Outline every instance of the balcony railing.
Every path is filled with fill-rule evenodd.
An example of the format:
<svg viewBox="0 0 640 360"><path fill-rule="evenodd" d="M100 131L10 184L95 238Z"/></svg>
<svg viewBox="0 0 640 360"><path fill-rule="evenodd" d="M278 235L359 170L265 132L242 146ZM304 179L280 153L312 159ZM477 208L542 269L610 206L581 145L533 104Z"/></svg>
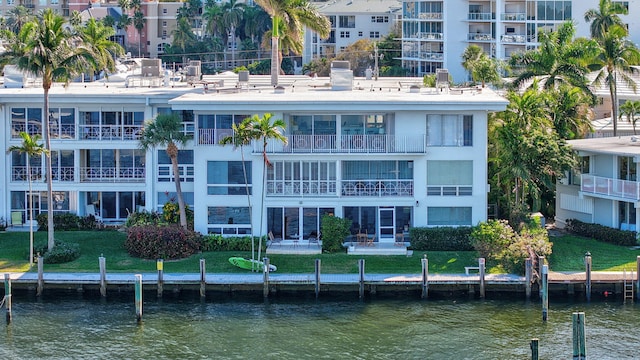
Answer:
<svg viewBox="0 0 640 360"><path fill-rule="evenodd" d="M374 197L397 196L407 197L413 196L413 180L350 180L341 182L341 195L347 197Z"/></svg>
<svg viewBox="0 0 640 360"><path fill-rule="evenodd" d="M268 180L266 188L266 195L271 196L333 196L337 195L336 185L336 181L322 180Z"/></svg>
<svg viewBox="0 0 640 360"><path fill-rule="evenodd" d="M489 21L493 19L493 13L469 13L468 16L468 20L475 21Z"/></svg>
<svg viewBox="0 0 640 360"><path fill-rule="evenodd" d="M11 181L28 181L27 168L26 166L12 166L11 171ZM32 181L41 180L43 179L43 174L41 166L31 166L30 173Z"/></svg>
<svg viewBox="0 0 640 360"><path fill-rule="evenodd" d="M501 42L508 43L520 43L524 44L526 39L526 35L502 35L501 38Z"/></svg>
<svg viewBox="0 0 640 360"><path fill-rule="evenodd" d="M425 137L422 135L406 136L388 135L288 135L288 142L286 145L280 142L272 141L267 144L267 153L377 153L424 153L426 149L425 144ZM253 153L262 153L262 144L254 142Z"/></svg>
<svg viewBox="0 0 640 360"><path fill-rule="evenodd" d="M429 13L420 13L418 16L419 19L423 19L432 20L442 19L443 14L440 12L431 12Z"/></svg>
<svg viewBox="0 0 640 360"><path fill-rule="evenodd" d="M138 140L141 134L142 126L140 125L79 125L79 128L82 139L89 140Z"/></svg>
<svg viewBox="0 0 640 360"><path fill-rule="evenodd" d="M80 182L143 182L145 179L145 168L107 167L82 167L80 170Z"/></svg>
<svg viewBox="0 0 640 360"><path fill-rule="evenodd" d="M597 176L586 174L581 174L581 192L588 194L601 195L611 197L619 198L627 200L638 201L640 200L640 182L617 179Z"/></svg>
<svg viewBox="0 0 640 360"><path fill-rule="evenodd" d="M526 14L524 13L506 13L501 15L501 20L506 21L525 21L526 19Z"/></svg>
<svg viewBox="0 0 640 360"><path fill-rule="evenodd" d="M493 39L492 35L489 33L469 33L468 36L468 40L473 41L492 41Z"/></svg>
<svg viewBox="0 0 640 360"><path fill-rule="evenodd" d="M198 129L198 133L197 144L204 145L219 145L222 139L229 136L233 136L233 130L229 129Z"/></svg>

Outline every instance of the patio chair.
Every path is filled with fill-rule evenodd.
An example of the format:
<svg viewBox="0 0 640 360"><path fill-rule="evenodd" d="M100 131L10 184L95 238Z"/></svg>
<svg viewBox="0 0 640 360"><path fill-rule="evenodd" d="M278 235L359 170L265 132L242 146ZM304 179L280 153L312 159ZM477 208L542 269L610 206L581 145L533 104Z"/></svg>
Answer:
<svg viewBox="0 0 640 360"><path fill-rule="evenodd" d="M375 242L376 236L375 234L371 237L373 238L367 238L367 240L366 245L369 246L375 246Z"/></svg>
<svg viewBox="0 0 640 360"><path fill-rule="evenodd" d="M318 246L320 246L319 241L319 239L315 232L313 232L309 235L308 240L308 247L313 243L314 243Z"/></svg>
<svg viewBox="0 0 640 360"><path fill-rule="evenodd" d="M404 233L396 233L395 236L395 240L394 245L397 246L404 246Z"/></svg>
<svg viewBox="0 0 640 360"><path fill-rule="evenodd" d="M86 215L88 216L90 215L94 217L98 226L98 227L102 227L104 224L103 220L101 216L93 204L89 204L87 205L86 206Z"/></svg>
<svg viewBox="0 0 640 360"><path fill-rule="evenodd" d="M20 211L12 211L11 214L11 226L21 226L25 223L23 221L22 212Z"/></svg>
<svg viewBox="0 0 640 360"><path fill-rule="evenodd" d="M283 239L279 238L276 239L271 231L268 232L268 237L270 241L270 245L273 245L277 243L281 245L282 244L281 240Z"/></svg>

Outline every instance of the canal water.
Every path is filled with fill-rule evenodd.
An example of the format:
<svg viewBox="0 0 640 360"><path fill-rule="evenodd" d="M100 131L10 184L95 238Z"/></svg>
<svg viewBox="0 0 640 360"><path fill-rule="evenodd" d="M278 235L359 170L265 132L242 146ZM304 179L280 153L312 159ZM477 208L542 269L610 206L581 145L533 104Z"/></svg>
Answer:
<svg viewBox="0 0 640 360"><path fill-rule="evenodd" d="M418 299L368 299L364 301L349 297L316 300L312 298L278 298L265 301L260 298L244 297L207 297L205 301L194 295L166 296L160 300L145 292L143 322L136 323L133 294L111 295L105 300L93 294L45 293L42 300L28 294L14 296L12 324L0 323L0 359L530 359L529 343L532 338L539 338L540 359L572 359L572 312L585 311L587 355L591 359L638 359L640 355L640 306L610 299L589 303L551 302L548 322L542 322L540 302L535 301L509 300L447 299L422 301Z"/></svg>

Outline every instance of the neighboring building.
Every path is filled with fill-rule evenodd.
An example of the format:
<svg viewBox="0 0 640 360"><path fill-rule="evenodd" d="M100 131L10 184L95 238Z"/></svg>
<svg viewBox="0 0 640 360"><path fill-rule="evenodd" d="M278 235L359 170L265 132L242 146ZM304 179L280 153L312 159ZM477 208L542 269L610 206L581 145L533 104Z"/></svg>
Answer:
<svg viewBox="0 0 640 360"><path fill-rule="evenodd" d="M470 44L481 46L487 54L499 59L505 59L515 52L536 48L538 32L556 29L564 21L573 20L576 24L578 37L590 37L589 24L584 21L584 13L590 9L598 9L598 0L547 1L539 0L485 0L417 1L403 0L402 28L402 58L404 67L410 69L410 75L421 76L428 73L435 73L436 69L445 68L451 73L455 82L467 80L468 75L462 67L461 55ZM631 42L640 43L640 0L621 1L629 10L629 15L621 15L622 20L628 25Z"/></svg>
<svg viewBox="0 0 640 360"><path fill-rule="evenodd" d="M558 227L564 227L568 219L575 219L589 223L595 223L619 229L636 231L639 221L636 209L637 205L640 200L640 183L637 178L640 155L640 138L633 136L624 136L589 139L573 140L568 142L578 154L579 158L578 168L558 182L556 192L556 213L555 222Z"/></svg>
<svg viewBox="0 0 640 360"><path fill-rule="evenodd" d="M318 6L318 11L329 18L331 25L331 32L328 39L320 39L318 35L310 30L305 32L305 42L302 60L304 65L312 60L325 57L330 58L334 57L341 52L349 45L359 40L366 39L378 41L388 35L398 23L403 3L399 0L337 0L328 2L314 2L313 5ZM359 76L364 74L355 74Z"/></svg>
<svg viewBox="0 0 640 360"><path fill-rule="evenodd" d="M393 235L409 227L473 225L487 219L487 117L489 112L505 110L508 101L487 89L423 89L419 78L399 78L376 81L349 77L350 70L334 69L332 80L299 76L281 76L282 89L270 87L269 76L253 76L247 81L238 81L238 75L230 73L208 78L208 91L201 84L174 83L160 86L165 79L141 77L127 86L114 82L56 84L50 91L53 175L55 211L87 214L87 205L93 205L106 222L123 222L129 213L137 209L158 210L175 192L170 164L163 148L143 153L138 147L138 137L144 121L162 112L174 111L183 117L185 131L195 137L178 155L186 201L195 212L195 229L203 233L248 234L251 229L240 150L217 145L221 138L232 134L232 125L251 115L269 112L286 122L287 145L271 141L266 151L273 166L268 169L264 189L261 142L245 148L249 171L249 185L255 230L263 223L262 235L270 230L275 236L290 239L299 234L305 238L314 231L318 232L321 214L330 213L353 220L353 230L366 230L382 242L393 241ZM42 88L24 83L24 88L0 89L0 144L3 149L20 143L18 132L42 133ZM12 212L20 212L26 220L29 197L24 156L11 152L1 157L0 167L5 169L0 181L0 216L9 219ZM36 214L46 211L46 185L43 181L42 159L32 159L37 181L33 182ZM261 195L265 195L263 218L261 222Z"/></svg>

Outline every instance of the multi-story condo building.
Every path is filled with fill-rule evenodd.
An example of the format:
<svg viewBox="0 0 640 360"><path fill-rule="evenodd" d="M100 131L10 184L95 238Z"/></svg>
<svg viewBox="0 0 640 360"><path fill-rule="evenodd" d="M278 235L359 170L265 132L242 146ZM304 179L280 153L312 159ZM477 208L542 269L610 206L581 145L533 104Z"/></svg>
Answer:
<svg viewBox="0 0 640 360"><path fill-rule="evenodd" d="M436 69L445 68L451 73L455 82L467 81L468 76L461 65L461 55L469 45L474 44L483 48L485 52L498 59L505 59L515 52L531 49L538 45L537 37L540 32L553 30L566 21L576 22L577 37L590 37L589 24L584 21L585 11L598 8L598 0L549 1L545 0L486 0L420 1L404 0L402 18L402 56L403 66L409 69L411 75L420 76L430 73L435 73ZM636 20L640 11L640 0L619 1L630 10L628 15L621 15L622 20L628 25L631 40L635 43L640 43L640 23Z"/></svg>
<svg viewBox="0 0 640 360"><path fill-rule="evenodd" d="M568 142L579 155L579 166L565 178L557 184L556 199L556 225L564 228L567 220L574 219L588 223L595 223L619 229L637 231L637 226L640 222L639 215L636 208L640 198L640 183L637 178L640 155L640 138L633 136L624 136L574 140Z"/></svg>
<svg viewBox="0 0 640 360"><path fill-rule="evenodd" d="M220 75L209 79L206 91L202 84L166 83L166 79L139 77L125 84L112 82L57 84L50 91L50 114L43 116L43 95L40 87L24 84L23 88L0 89L0 144L3 149L20 144L19 131L41 134L45 118L50 120L55 211L86 215L91 204L106 222L123 222L130 212L142 209L157 210L175 194L174 178L164 149L155 149L145 153L138 148L138 138L144 121L164 112L175 112L183 118L184 131L195 138L178 154L182 185L187 203L195 212L195 229L203 233L248 234L251 226L242 165L242 152L232 147L219 145L219 139L232 134L232 125L251 115L269 113L286 122L287 144L270 140L266 149L272 166L267 167L263 186L262 143L256 143L245 148L254 228L285 239L318 233L321 214L330 213L353 220L353 228L377 235L377 242L393 241L393 235L414 226L472 225L487 219L487 113L506 109L507 100L486 89L424 89L416 78L368 80L361 78L350 79L350 70L334 70L331 81L300 76L282 77L283 87L271 88L268 77L256 76L239 81L238 75ZM27 221L30 196L26 179L26 157L17 153L10 153L0 157L0 167L5 170L0 177L0 216L9 219L12 213L19 213ZM43 158L30 159L34 169L33 197L37 214L46 210ZM260 205L263 193L265 197L263 213Z"/></svg>

